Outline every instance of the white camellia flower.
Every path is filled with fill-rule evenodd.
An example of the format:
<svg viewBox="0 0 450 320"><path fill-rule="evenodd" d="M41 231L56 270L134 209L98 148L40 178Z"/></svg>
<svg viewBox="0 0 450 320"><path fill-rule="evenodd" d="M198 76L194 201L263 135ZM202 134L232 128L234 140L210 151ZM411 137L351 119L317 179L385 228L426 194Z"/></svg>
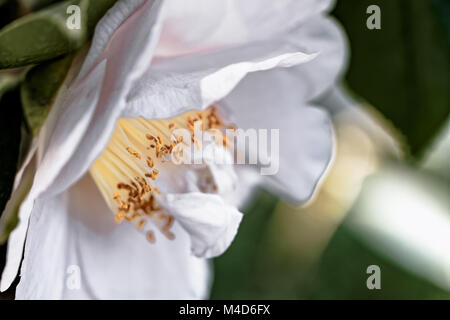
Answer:
<svg viewBox="0 0 450 320"><path fill-rule="evenodd" d="M22 265L15 298L83 299L100 298L198 299L207 297L210 283L208 259L224 252L235 236L242 216L237 207L253 185L261 182L297 204L309 200L332 157L333 142L331 125L325 112L308 103L335 83L345 63L345 46L343 34L327 13L332 3L328 0L243 1L179 0L158 1L124 0L116 2L97 26L89 52L76 58L46 122L16 178L15 190L7 206L4 217L19 209L19 224L9 237L7 261L1 280L1 290L7 290ZM195 126L200 122L200 132L212 129L279 129L279 164L275 174L263 176L247 167L214 162L215 156L231 159L227 141L209 143L209 152L202 152L203 164L175 164L166 157L185 151L186 139L171 133L175 128L191 131L193 145L206 151L206 144L197 144Z"/></svg>

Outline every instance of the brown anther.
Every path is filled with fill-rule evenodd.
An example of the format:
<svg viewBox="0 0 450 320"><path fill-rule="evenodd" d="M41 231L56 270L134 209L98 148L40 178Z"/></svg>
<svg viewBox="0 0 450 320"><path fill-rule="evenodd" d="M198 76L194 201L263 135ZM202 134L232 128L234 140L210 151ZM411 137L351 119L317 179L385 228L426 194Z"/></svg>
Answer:
<svg viewBox="0 0 450 320"><path fill-rule="evenodd" d="M147 158L147 164L151 169L154 165L154 162L152 158L150 156L148 157Z"/></svg>
<svg viewBox="0 0 450 320"><path fill-rule="evenodd" d="M126 150L132 155L138 159L141 159L141 157L139 153L129 147L127 147Z"/></svg>
<svg viewBox="0 0 450 320"><path fill-rule="evenodd" d="M224 147L226 147L228 143L227 137L224 135L222 138L222 143Z"/></svg>
<svg viewBox="0 0 450 320"><path fill-rule="evenodd" d="M156 241L153 231L147 231L146 234L147 240L151 243L155 243L155 239Z"/></svg>
<svg viewBox="0 0 450 320"><path fill-rule="evenodd" d="M145 225L147 222L145 219L143 219L139 221L137 225L138 229L142 229Z"/></svg>
<svg viewBox="0 0 450 320"><path fill-rule="evenodd" d="M174 127L174 123L170 123L168 126L169 129L172 129Z"/></svg>
<svg viewBox="0 0 450 320"><path fill-rule="evenodd" d="M174 221L174 220L173 216L167 215L165 217L166 221L165 225L162 227L162 231L163 233L168 239L173 240L175 237L175 235L169 230L172 225Z"/></svg>
<svg viewBox="0 0 450 320"><path fill-rule="evenodd" d="M117 211L119 212L115 215L115 219L116 223L120 224L125 216L125 214L121 211Z"/></svg>
<svg viewBox="0 0 450 320"><path fill-rule="evenodd" d="M119 206L123 206L123 202L121 201L120 196L116 191L113 195L113 198L115 201Z"/></svg>

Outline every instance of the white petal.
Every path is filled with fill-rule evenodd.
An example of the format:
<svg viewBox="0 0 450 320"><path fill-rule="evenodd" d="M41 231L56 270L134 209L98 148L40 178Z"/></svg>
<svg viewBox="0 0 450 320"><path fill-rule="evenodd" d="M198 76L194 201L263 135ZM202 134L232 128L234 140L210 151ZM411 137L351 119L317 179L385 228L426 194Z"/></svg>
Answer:
<svg viewBox="0 0 450 320"><path fill-rule="evenodd" d="M211 193L215 191L222 196L236 189L238 176L236 174L232 156L229 150L220 145L218 145L210 135L206 131L202 136L201 152L194 152L188 156L191 163L199 163L203 165L198 168L194 168L190 171L197 175L190 187L191 191L200 191ZM212 180L211 183L216 187L216 191L208 186L208 183L203 183L202 178L207 181ZM184 154L188 154L186 151ZM201 187L203 184L204 188Z"/></svg>
<svg viewBox="0 0 450 320"><path fill-rule="evenodd" d="M160 1L147 1L129 16L123 14L125 0L117 3L97 25L96 34L103 34L111 35L108 43L100 56L96 53L97 47L94 42L86 64L93 67L88 71L84 71L85 75L73 83L67 92L65 97L61 98L64 108L58 115L55 128L48 139L48 146L36 174L32 188L19 211L19 225L12 234L8 243L7 263L2 275L1 290L8 288L13 280L20 263L29 218L34 200L44 192L49 196L61 192L83 176L91 164L104 148L107 143L125 103L125 96L133 82L151 61L152 53L159 37ZM104 37L94 35L94 39L101 39L100 47L104 46ZM136 2L128 2L132 8L136 7ZM119 24L118 19L122 19Z"/></svg>
<svg viewBox="0 0 450 320"><path fill-rule="evenodd" d="M176 234L176 240L168 240L163 235L157 236L155 244L149 243L143 234L130 224L125 223L117 225L110 210L106 205L91 177L87 175L67 191L55 197L37 201L30 222L29 238L26 243L25 254L21 274L21 280L17 288L16 298L21 299L197 299L206 297L209 287L209 271L207 261L191 256L188 234L176 223L171 230ZM69 284L80 275L79 289Z"/></svg>
<svg viewBox="0 0 450 320"><path fill-rule="evenodd" d="M211 194L206 194L198 192L178 194L167 194L162 201L162 206L171 214L172 214L182 227L186 230L190 237L191 252L196 256L209 258L220 255L228 248L235 236L243 215L235 208L225 204L221 197Z"/></svg>
<svg viewBox="0 0 450 320"><path fill-rule="evenodd" d="M123 117L168 118L194 108L201 108L221 99L237 86L239 82L248 74L253 72L272 69L277 70L281 67L290 67L296 70L295 74L291 73L291 80L296 87L296 94L303 100L315 98L333 85L344 68L347 56L344 35L338 26L332 20L318 16L307 20L305 24L280 37L212 52L175 58L154 63L137 82L128 96L128 104ZM301 52L311 52L307 55Z"/></svg>
<svg viewBox="0 0 450 320"><path fill-rule="evenodd" d="M14 280L17 274L22 258L23 248L28 227L28 220L33 208L34 198L30 191L20 206L19 213L19 222L16 228L10 234L7 245L7 250L6 263L2 273L0 285L0 291L4 291L8 289Z"/></svg>
<svg viewBox="0 0 450 320"><path fill-rule="evenodd" d="M132 16L133 12L137 10L146 0L128 0L126 1L118 1L105 15L99 22L96 27L91 46L82 68L78 76L78 79L84 78L87 74L101 58L107 45L114 33L128 17Z"/></svg>
<svg viewBox="0 0 450 320"><path fill-rule="evenodd" d="M214 49L251 42L278 36L303 23L310 17L318 14L328 8L332 1L328 0L279 0L275 1L269 0L247 1L235 0L221 1L199 0L188 1L178 0L171 0L166 2L167 18L163 26L162 37L155 54L159 56L176 56L208 51Z"/></svg>
<svg viewBox="0 0 450 320"><path fill-rule="evenodd" d="M232 164L211 163L207 166L217 188L217 192L222 196L230 192L235 190L238 183L238 178Z"/></svg>
<svg viewBox="0 0 450 320"><path fill-rule="evenodd" d="M87 124L85 120L88 116L83 115L83 107L87 107L92 112L99 93L99 83L100 85L104 74L103 70L104 62L95 69L87 84L91 89L83 95L83 91L80 92L79 99L75 101L78 108L74 110L74 114L70 115L73 119L78 117L79 121L69 132L59 132L62 136L56 136L55 139L64 136L69 144L61 144L61 149L50 153L52 149L52 145L49 146L49 151L37 171L30 191L19 208L19 225L11 234L8 243L8 247L6 264L2 274L1 289L3 291L7 289L15 278L22 257L23 245L25 241L28 222L34 203L40 192L47 187L52 181L52 173L55 174L52 165L56 167L63 161L68 159L64 152L68 152L67 149L71 147L70 142L75 143L79 139L81 139L82 133ZM51 159L55 163L49 163ZM53 149L57 148L53 145Z"/></svg>
<svg viewBox="0 0 450 320"><path fill-rule="evenodd" d="M169 118L189 110L204 108L226 96L248 73L280 67L290 67L296 64L305 63L313 59L317 54L305 54L298 51L296 47L284 42L269 43L254 45L237 49L221 51L204 55L199 55L172 59L166 63L156 65L150 68L136 84L128 97L128 104L124 113L123 117L142 117L150 119L161 118Z"/></svg>
<svg viewBox="0 0 450 320"><path fill-rule="evenodd" d="M293 85L301 93L305 100L314 99L328 90L334 85L346 68L348 58L347 45L345 34L340 25L330 18L322 16L316 16L307 21L304 25L294 31L295 36L297 41L305 46L309 52L319 52L318 57L309 63L300 65L294 68L296 73L294 77L292 77Z"/></svg>
<svg viewBox="0 0 450 320"><path fill-rule="evenodd" d="M107 143L117 118L123 115L126 94L149 64L158 38L160 26L159 1L146 1L139 7L140 1L120 1L110 10L108 14L98 25L92 47L80 76L70 89L65 102L66 108L58 119L57 125L50 138L48 146L36 176L32 190L20 208L20 226L12 233L8 248L8 259L2 278L1 289L8 288L13 279L20 262L28 220L35 198L45 191L47 197L54 195L66 189L82 176ZM244 50L235 50L235 55L230 63L228 58L222 60L221 68L216 68L217 58L213 53L211 59L204 59L203 68L198 69L196 64L188 65L182 63L187 72L176 73L173 77L167 76L174 72L170 68L150 69L155 76L165 75L146 92L153 96L134 105L137 109L129 105L126 111L130 114L143 114L141 108L147 106L149 101L155 103L156 109L149 107L145 114L153 116L157 114L162 117L181 112L188 107L209 105L211 99L219 99L233 89L239 80L249 72L291 63L291 57L300 57L296 50L288 50L293 47L297 48L298 43L294 45L280 41L279 43L261 44L254 44ZM233 78L226 80L227 86L218 92L203 92L199 89L201 81L207 76L212 75L224 67L220 77L211 76L214 81L221 81L228 76ZM167 85L180 87L159 94L158 91ZM157 112L160 107L167 108L168 112ZM238 56L239 51L243 52L246 59L242 59ZM269 64L261 61L274 58ZM239 67L224 68L237 63ZM201 71L195 74L189 67ZM208 88L208 82L203 82L202 86ZM279 55L290 53L289 57ZM271 50L263 50L266 45ZM266 56L261 56L259 52L264 52ZM238 64L245 61L251 63Z"/></svg>
<svg viewBox="0 0 450 320"><path fill-rule="evenodd" d="M68 141L67 137L80 121L73 116L76 111L76 105L81 97L92 89L87 82L92 72L88 72L85 78L80 78L73 87L80 91L76 96L75 101L68 100L67 112L60 118L50 141L49 149L40 166L37 177L44 176L47 183L39 182L42 188L46 189L47 194L56 194L66 189L85 173L107 144L115 126L115 122L120 116L125 104L125 97L135 79L137 79L150 63L153 51L159 38L160 20L160 1L147 1L129 16L121 14L115 15L113 10L123 10L121 2L117 3L99 23L96 29L96 34L100 34L103 30L118 26L117 17L124 19L118 28L111 35L109 41L94 67L94 71L98 69L100 65L105 64L104 77L99 83L99 100L93 104L92 114L83 116L82 122L87 122L82 131L82 136L74 141ZM88 57L96 50L95 44ZM69 94L69 98L73 96Z"/></svg>
<svg viewBox="0 0 450 320"><path fill-rule="evenodd" d="M248 202L252 200L251 197L255 189L259 186L264 182L263 176L253 168L247 166L235 167L235 172L237 176L237 181L236 186L233 191L222 195L225 202L240 209L244 208L250 203Z"/></svg>
<svg viewBox="0 0 450 320"><path fill-rule="evenodd" d="M15 177L13 188L10 198L8 201L0 218L0 242L7 240L2 238L7 236L8 232L9 224L14 217L18 212L21 202L25 198L31 187L36 169L36 150L38 145L36 137L32 142L29 151Z"/></svg>
<svg viewBox="0 0 450 320"><path fill-rule="evenodd" d="M316 53L310 55L299 52L295 53L288 53L261 61L252 63L253 62L242 62L227 66L203 78L200 83L202 95L203 106L208 105L226 96L247 74L259 71L264 71L279 67L286 68L308 62L316 57Z"/></svg>
<svg viewBox="0 0 450 320"><path fill-rule="evenodd" d="M271 169L274 174L265 176L270 186L281 192L291 201L303 203L310 199L324 173L327 169L333 155L333 137L331 124L325 111L315 108L306 106L301 93L297 91L295 84L291 79L296 75L294 70L281 70L277 72L260 73L249 76L228 96L220 103L235 116L231 119L238 127L246 130L250 128L269 130L268 136L269 142L271 138L271 129L279 129L279 150L274 149L272 143L267 143L269 156L273 151L272 159L274 164ZM279 154L278 165L276 160Z"/></svg>

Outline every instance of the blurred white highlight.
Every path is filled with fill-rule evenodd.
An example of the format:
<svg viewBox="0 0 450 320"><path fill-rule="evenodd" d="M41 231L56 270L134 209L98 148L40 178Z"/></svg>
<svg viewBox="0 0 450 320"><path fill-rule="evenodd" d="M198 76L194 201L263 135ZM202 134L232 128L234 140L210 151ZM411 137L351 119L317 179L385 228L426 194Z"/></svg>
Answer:
<svg viewBox="0 0 450 320"><path fill-rule="evenodd" d="M353 212L349 220L349 225L373 247L393 260L406 269L429 280L443 289L450 290L450 202L448 198L448 186L410 169L396 167L384 170L368 179L360 198L355 205Z"/></svg>

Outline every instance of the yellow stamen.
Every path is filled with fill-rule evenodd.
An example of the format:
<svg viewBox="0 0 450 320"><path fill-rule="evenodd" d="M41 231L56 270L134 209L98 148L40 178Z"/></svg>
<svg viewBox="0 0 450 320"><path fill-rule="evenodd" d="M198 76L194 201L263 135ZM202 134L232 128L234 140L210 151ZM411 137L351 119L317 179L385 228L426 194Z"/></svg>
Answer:
<svg viewBox="0 0 450 320"><path fill-rule="evenodd" d="M197 129L206 130L214 128L225 129L214 107L201 112L191 111L175 118L166 120L124 119L119 120L108 146L91 167L90 172L109 207L115 212L115 221L119 224L124 220L136 224L137 229L144 231L149 242L153 243L157 240L152 230L145 230L149 220L153 222L168 239L174 239L175 235L169 230L174 222L174 217L163 211L157 200L161 193L159 189L153 184L157 182L158 177L164 173L159 170L168 155L175 151L179 154L183 152L182 148L174 148L179 144L183 143L183 137L173 135L170 129L177 128L189 129L192 134L192 140L197 148L201 147L200 142L195 136ZM222 142L226 146L226 139Z"/></svg>

